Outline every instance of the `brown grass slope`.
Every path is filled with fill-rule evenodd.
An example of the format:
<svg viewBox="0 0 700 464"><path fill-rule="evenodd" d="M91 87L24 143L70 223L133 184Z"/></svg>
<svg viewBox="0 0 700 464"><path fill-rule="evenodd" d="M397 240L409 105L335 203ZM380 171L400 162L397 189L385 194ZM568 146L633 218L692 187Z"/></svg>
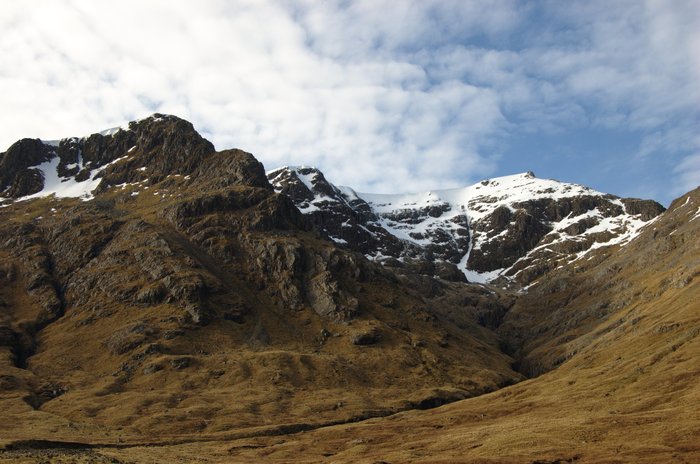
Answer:
<svg viewBox="0 0 700 464"><path fill-rule="evenodd" d="M525 293L516 295L492 289L413 275L398 275L321 239L287 197L274 194L258 161L239 149L217 152L185 122L173 117L154 117L137 123L114 139L92 136L79 147L58 147L63 163L69 165L79 148L107 165L97 197L92 201L46 198L0 207L0 419L0 462L699 462L700 290L700 192L696 190L678 200L633 242L621 249L603 249L543 276ZM524 377L510 368L515 360L517 369L534 378L506 388ZM15 180L32 177L19 166ZM465 398L441 408L418 411Z"/></svg>
<svg viewBox="0 0 700 464"><path fill-rule="evenodd" d="M532 366L559 365L555 369L536 378L484 395L427 411L413 411L351 425L344 425L283 437L247 438L223 443L191 444L154 449L100 450L106 455L146 462L172 461L195 462L199 453L205 453L207 462L438 462L527 463L700 462L700 251L700 188L676 200L662 217L648 228L631 244L601 262L577 263L542 282L512 310L504 326L531 321L533 337L521 345ZM561 322L593 305L600 312L586 312L568 324ZM540 298L542 305L527 307L533 302ZM564 362L560 360L562 353L571 353ZM552 292L553 285L562 293Z"/></svg>
<svg viewBox="0 0 700 464"><path fill-rule="evenodd" d="M339 250L313 232L289 199L272 191L261 164L242 151L205 152L198 164L187 159L185 175L178 173L177 157L170 156L167 163L155 163L161 152L143 131L135 148L105 171L108 186L92 201L47 198L12 204L0 210L0 437L10 447L30 448L41 443L120 446L144 444L153 445L285 433L436 405L492 391L523 378L509 367L514 360L500 350L501 340L483 321L498 320L514 300L477 286L459 285L423 277L397 276L355 254ZM170 168L151 179L124 174L150 162ZM166 127L156 131L169 151L190 143ZM22 456L7 451L0 459L18 459ZM454 311L458 300L464 309Z"/></svg>

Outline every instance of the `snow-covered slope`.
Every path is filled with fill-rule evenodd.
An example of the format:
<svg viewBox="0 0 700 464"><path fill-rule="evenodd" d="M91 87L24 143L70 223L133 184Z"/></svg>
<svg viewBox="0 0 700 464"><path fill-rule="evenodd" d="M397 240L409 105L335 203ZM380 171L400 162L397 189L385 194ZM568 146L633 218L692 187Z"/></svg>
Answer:
<svg viewBox="0 0 700 464"><path fill-rule="evenodd" d="M185 175L198 167L199 155L214 152L214 146L197 134L191 124L174 116L155 114L147 118L131 122L126 126L109 129L89 136L65 138L57 141L44 141L37 139L22 139L0 154L0 204L53 195L57 197L74 197L86 200L93 198L95 192L115 186L131 186L138 187L145 183L158 181L167 176L176 174Z"/></svg>
<svg viewBox="0 0 700 464"><path fill-rule="evenodd" d="M640 229L664 210L657 202L619 198L578 185L537 178L531 172L485 180L469 187L412 194L394 195L359 193L348 187L336 187L329 183L320 171L309 167L286 167L268 173L268 178L277 190L292 197L302 212L313 217L317 226L335 241L362 252L372 259L391 262L416 258L433 262L440 261L456 265L471 281L514 280L524 285L547 271L572 260L580 259L596 248L627 243L636 236Z"/></svg>
<svg viewBox="0 0 700 464"><path fill-rule="evenodd" d="M363 253L371 259L396 267L456 280L468 279L476 282L513 281L525 285L553 268L588 255L598 248L627 243L647 223L664 209L653 201L617 198L582 186L537 178L531 173L489 179L465 188L399 195L382 195L359 193L348 187L340 187L328 182L320 171L311 167L286 167L268 173L268 178L276 190L291 197L300 211L309 217L320 231L340 246ZM22 200L45 196L90 198L112 188L128 188L133 196L170 176L188 176L209 168L208 158L215 150L212 144L201 137L188 122L173 116L156 114L148 118L86 137L48 141L21 139L0 156L0 206ZM266 179L255 179L256 186L267 187Z"/></svg>

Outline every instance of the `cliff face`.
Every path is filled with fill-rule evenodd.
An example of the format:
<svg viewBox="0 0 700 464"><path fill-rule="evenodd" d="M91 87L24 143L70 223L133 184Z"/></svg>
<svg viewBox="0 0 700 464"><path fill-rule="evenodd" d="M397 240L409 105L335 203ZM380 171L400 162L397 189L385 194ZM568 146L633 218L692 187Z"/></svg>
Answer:
<svg viewBox="0 0 700 464"><path fill-rule="evenodd" d="M43 192L55 193L59 196L77 196L69 187L80 183L88 197L95 185L85 180L100 179L98 193L118 184L141 182L145 179L156 183L173 174L189 175L215 151L213 145L198 134L190 123L176 117L157 114L152 117L130 123L125 127L112 129L81 138L73 137L47 143L37 139L23 139L14 144L4 153L0 153L0 191L5 198L18 198Z"/></svg>
<svg viewBox="0 0 700 464"><path fill-rule="evenodd" d="M337 187L328 182L320 171L308 167L292 168L288 167L269 172L268 177L277 190L293 199L298 208L314 222L318 229L340 246L360 252L373 259L395 267L446 277L459 275L457 268L471 281L492 282L498 285L526 285L552 269L582 257L595 248L629 242L642 226L663 212L663 207L652 200L622 199L581 186L537 178L530 173L485 180L475 185L461 189L398 195L359 194L349 187Z"/></svg>

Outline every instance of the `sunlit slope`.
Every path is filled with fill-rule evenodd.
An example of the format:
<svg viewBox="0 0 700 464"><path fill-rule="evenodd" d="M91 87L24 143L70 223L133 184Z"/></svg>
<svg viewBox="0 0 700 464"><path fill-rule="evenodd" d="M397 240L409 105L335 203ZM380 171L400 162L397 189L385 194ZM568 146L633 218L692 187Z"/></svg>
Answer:
<svg viewBox="0 0 700 464"><path fill-rule="evenodd" d="M389 462L694 462L700 461L700 282L700 190L696 190L674 202L669 209L654 225L645 229L637 240L601 265L581 270L573 282L594 280L594 274L618 268L618 277L610 278L611 289L588 295L589 303L610 295L628 303L610 311L604 317L573 323L567 348L573 353L569 359L549 373L493 393L424 412L410 412L349 426L328 428L280 440L263 438L211 446L211 453L217 453L223 463L225 455L252 462L263 457L268 461ZM557 321L560 312L573 315L581 300L576 297L549 316ZM554 340L541 345L541 351L563 344ZM176 451L187 454L191 449L185 446Z"/></svg>

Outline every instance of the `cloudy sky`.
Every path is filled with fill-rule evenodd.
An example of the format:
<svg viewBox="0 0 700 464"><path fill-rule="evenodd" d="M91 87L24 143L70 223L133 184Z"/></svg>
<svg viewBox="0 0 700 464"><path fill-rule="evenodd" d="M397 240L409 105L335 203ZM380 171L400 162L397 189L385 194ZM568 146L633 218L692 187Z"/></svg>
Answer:
<svg viewBox="0 0 700 464"><path fill-rule="evenodd" d="M2 1L0 12L0 152L21 137L55 138L88 134L157 112L171 113L189 120L220 149L236 147L252 152L270 169L284 165L318 165L333 182L372 192L403 192L463 186L484 178L531 170L541 177L580 183L614 194L657 199L666 204L674 197L700 184L700 0L531 1L401 0L316 1L306 0L193 1L153 0Z"/></svg>

